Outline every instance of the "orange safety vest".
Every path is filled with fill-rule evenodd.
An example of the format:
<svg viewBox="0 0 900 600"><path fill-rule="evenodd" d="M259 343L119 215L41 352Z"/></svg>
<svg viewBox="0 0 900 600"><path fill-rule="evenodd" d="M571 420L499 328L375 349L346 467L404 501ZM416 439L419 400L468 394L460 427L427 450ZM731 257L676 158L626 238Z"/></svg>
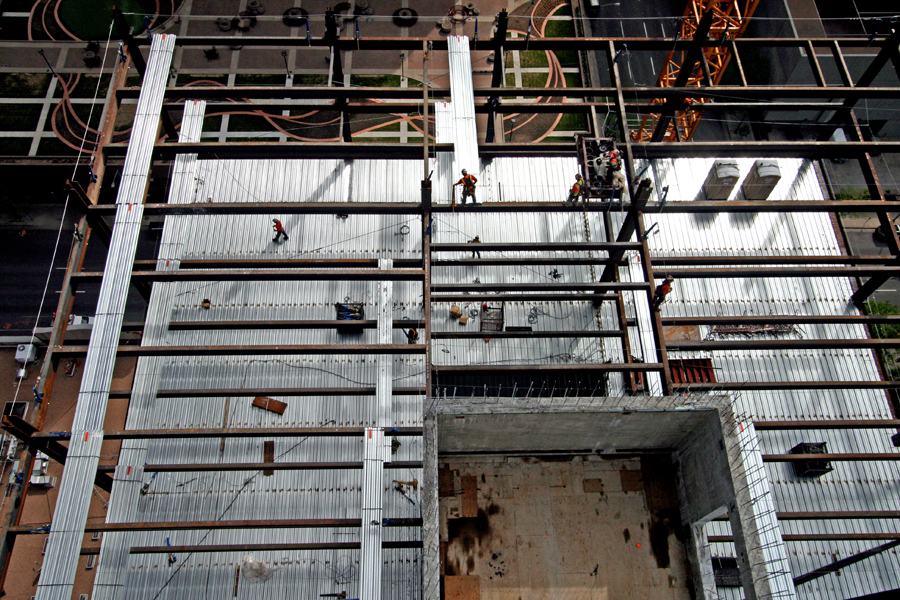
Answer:
<svg viewBox="0 0 900 600"><path fill-rule="evenodd" d="M477 179L471 175L467 175L459 180L458 184L462 184L466 190L471 191L475 190L475 184L477 183Z"/></svg>
<svg viewBox="0 0 900 600"><path fill-rule="evenodd" d="M579 179L573 186L571 192L572 196L577 195L580 193L582 184L583 184L583 179Z"/></svg>

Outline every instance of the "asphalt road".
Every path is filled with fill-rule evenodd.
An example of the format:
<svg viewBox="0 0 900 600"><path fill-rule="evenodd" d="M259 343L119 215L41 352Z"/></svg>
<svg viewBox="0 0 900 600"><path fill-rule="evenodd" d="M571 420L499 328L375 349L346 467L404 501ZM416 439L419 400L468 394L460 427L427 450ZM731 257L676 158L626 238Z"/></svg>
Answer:
<svg viewBox="0 0 900 600"><path fill-rule="evenodd" d="M47 294L40 314L39 327L52 326L53 313L57 310L59 295L73 239L74 217L68 216L64 225L54 260L54 246L62 211L62 206L45 206L34 210L28 219L17 223L3 222L0 227L0 279L3 283L0 295L0 336L28 335L34 326L46 284ZM72 314L93 316L95 311L100 285L87 285L77 291ZM103 242L95 239L88 247L83 267L84 271L101 271L106 261L107 247ZM126 311L126 320L143 318L144 302L132 288ZM140 243L139 256L151 256L156 242L143 235ZM47 285L48 271L51 276Z"/></svg>

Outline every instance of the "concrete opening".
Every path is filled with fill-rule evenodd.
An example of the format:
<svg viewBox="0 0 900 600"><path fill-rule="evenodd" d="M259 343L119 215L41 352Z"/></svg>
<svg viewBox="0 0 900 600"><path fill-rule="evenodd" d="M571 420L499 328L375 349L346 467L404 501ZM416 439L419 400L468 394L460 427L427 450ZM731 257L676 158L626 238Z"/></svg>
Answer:
<svg viewBox="0 0 900 600"><path fill-rule="evenodd" d="M435 527L440 539L441 597L448 599L522 600L562 596L590 598L715 598L718 584L706 532L710 521L726 518L735 547L734 565L746 598L758 598L781 589L783 546L776 522L768 523L757 495L766 496L767 483L752 465L755 435L750 423L734 419L729 400L711 397L703 400L678 398L556 398L551 400L527 398L443 398L432 419L437 441L434 457L438 487L437 504ZM759 548L776 549L763 556ZM734 577L721 584L734 585Z"/></svg>

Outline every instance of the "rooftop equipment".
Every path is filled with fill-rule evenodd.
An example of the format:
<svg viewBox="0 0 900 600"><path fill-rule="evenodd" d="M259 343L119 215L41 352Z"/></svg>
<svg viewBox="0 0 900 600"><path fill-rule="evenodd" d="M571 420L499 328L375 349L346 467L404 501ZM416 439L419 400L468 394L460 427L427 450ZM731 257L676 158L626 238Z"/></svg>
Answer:
<svg viewBox="0 0 900 600"><path fill-rule="evenodd" d="M748 174L741 188L741 193L746 200L766 200L777 185L781 178L780 169L776 160L757 160Z"/></svg>
<svg viewBox="0 0 900 600"><path fill-rule="evenodd" d="M740 178L740 170L736 161L716 160L710 170L702 187L703 192L707 200L727 200L730 196L735 186Z"/></svg>

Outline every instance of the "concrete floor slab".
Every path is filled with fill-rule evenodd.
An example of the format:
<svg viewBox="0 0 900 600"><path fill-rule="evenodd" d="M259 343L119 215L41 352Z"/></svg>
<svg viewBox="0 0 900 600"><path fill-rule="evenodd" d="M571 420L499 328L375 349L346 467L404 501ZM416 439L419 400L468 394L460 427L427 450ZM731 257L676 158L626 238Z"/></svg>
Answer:
<svg viewBox="0 0 900 600"><path fill-rule="evenodd" d="M474 476L477 485L478 517L452 519L452 511L441 510L448 541L445 566L447 577L479 577L479 600L533 600L560 597L590 600L617 599L688 599L689 573L684 547L671 530L663 542L658 534L651 543L650 528L664 517L648 510L644 491L622 492L620 470L641 471L640 459L612 460L589 457L571 459L510 457L503 461L468 457L464 460L448 460L440 465L455 469L455 490L460 493L460 480ZM459 501L459 497L441 498L442 507ZM586 491L584 479L601 483L589 483Z"/></svg>

